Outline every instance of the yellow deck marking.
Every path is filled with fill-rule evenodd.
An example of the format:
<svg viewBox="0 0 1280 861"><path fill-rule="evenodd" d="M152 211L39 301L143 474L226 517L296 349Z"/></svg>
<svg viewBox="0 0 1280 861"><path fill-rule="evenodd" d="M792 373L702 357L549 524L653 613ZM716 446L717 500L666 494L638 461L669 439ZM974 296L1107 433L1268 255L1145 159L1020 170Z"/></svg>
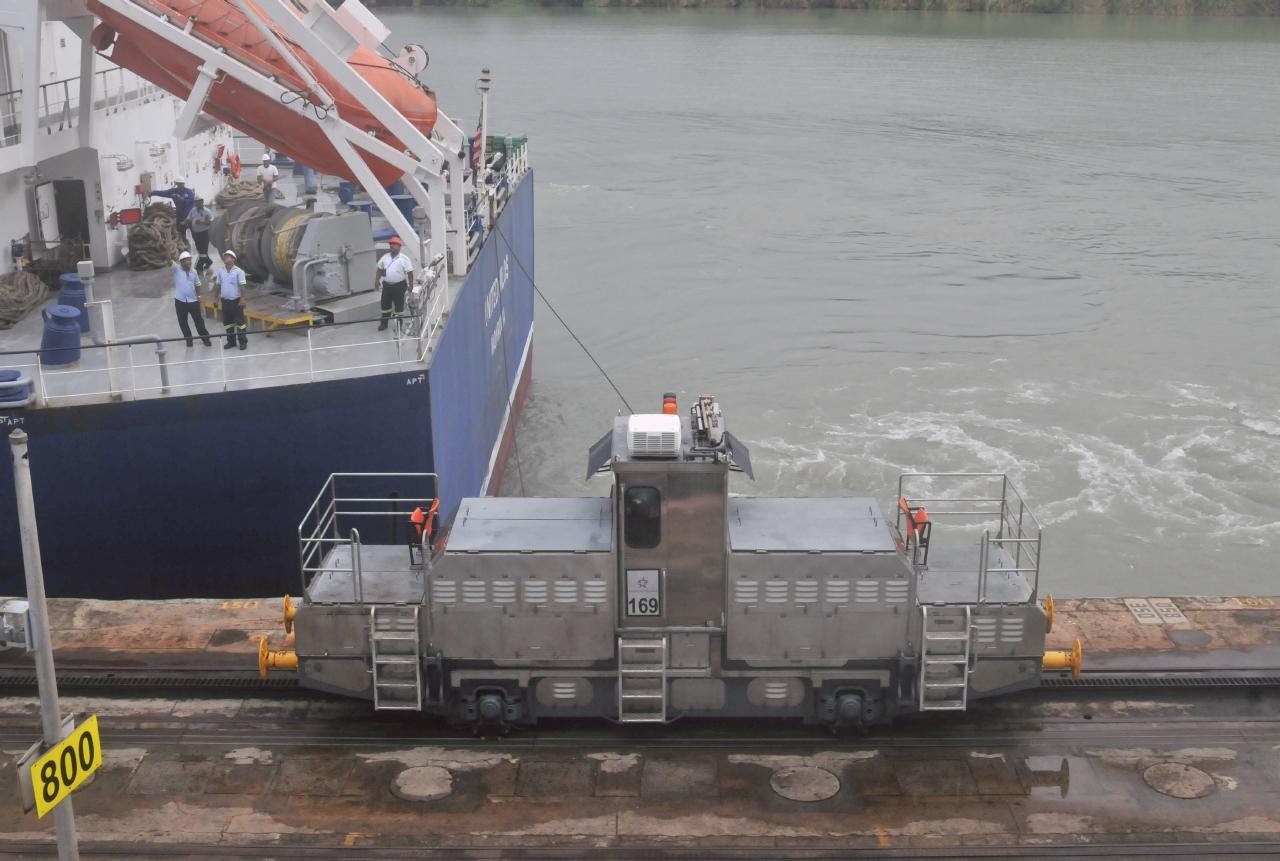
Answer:
<svg viewBox="0 0 1280 861"><path fill-rule="evenodd" d="M882 847L891 847L891 842L887 834L887 831L883 825L876 825L875 830L878 837L879 845Z"/></svg>

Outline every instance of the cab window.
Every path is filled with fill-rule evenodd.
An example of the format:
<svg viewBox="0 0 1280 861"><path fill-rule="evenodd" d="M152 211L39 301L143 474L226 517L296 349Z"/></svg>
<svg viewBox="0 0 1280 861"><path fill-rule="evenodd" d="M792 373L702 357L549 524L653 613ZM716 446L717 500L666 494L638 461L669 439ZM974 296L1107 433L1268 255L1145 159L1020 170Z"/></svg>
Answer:
<svg viewBox="0 0 1280 861"><path fill-rule="evenodd" d="M624 493L624 535L626 546L635 549L654 549L661 543L661 495L656 487L630 487Z"/></svg>

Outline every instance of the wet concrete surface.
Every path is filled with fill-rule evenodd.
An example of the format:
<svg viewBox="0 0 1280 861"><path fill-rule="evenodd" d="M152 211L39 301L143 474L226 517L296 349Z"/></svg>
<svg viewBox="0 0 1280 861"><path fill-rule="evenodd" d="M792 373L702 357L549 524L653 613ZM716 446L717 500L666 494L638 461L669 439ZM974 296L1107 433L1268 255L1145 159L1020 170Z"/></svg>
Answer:
<svg viewBox="0 0 1280 861"><path fill-rule="evenodd" d="M64 708L100 715L106 764L94 782L75 794L81 838L100 846L143 844L234 848L347 847L496 849L503 847L756 849L964 849L1192 845L1280 841L1280 689L1258 689L1161 691L1148 695L1042 691L979 707L959 721L929 715L861 736L836 737L787 723L680 722L658 731L566 722L502 739L471 738L415 716L370 715L363 703L326 700L191 700L65 697ZM0 793L0 849L51 840L52 819L20 814L13 760L37 735L36 702L31 696L0 697ZM835 792L807 797L796 771Z"/></svg>

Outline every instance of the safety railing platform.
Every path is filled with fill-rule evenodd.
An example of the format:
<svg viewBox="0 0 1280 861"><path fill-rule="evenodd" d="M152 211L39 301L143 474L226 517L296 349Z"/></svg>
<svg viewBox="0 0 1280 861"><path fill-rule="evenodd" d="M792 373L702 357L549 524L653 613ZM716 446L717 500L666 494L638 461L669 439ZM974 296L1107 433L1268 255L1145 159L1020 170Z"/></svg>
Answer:
<svg viewBox="0 0 1280 861"><path fill-rule="evenodd" d="M917 473L900 476L895 529L899 541L920 573L919 595L921 603L1031 603L1037 601L1042 529L1032 512L1006 474L940 473ZM934 522L947 523L943 544L935 544Z"/></svg>
<svg viewBox="0 0 1280 861"><path fill-rule="evenodd" d="M438 477L432 473L332 473L300 523L298 533L302 593L311 603L363 605L367 603L401 604L422 602L425 585L424 562L430 555L421 551L431 531L417 529L412 519L416 509L428 514L438 497Z"/></svg>

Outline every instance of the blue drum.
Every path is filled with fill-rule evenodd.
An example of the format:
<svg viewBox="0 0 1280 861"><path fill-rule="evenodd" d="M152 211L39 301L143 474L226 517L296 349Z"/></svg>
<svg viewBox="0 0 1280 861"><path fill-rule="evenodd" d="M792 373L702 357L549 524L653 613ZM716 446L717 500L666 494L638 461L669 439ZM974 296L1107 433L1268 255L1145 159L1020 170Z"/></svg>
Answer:
<svg viewBox="0 0 1280 861"><path fill-rule="evenodd" d="M80 278L77 274L64 274L59 277L60 287L57 304L77 308L80 313L79 322L81 337L88 337L90 332L90 323L88 313L85 305L86 293Z"/></svg>
<svg viewBox="0 0 1280 861"><path fill-rule="evenodd" d="M81 356L79 319L81 310L71 306L58 304L42 310L45 326L41 344L40 363L43 368L51 369L71 367L79 363Z"/></svg>
<svg viewBox="0 0 1280 861"><path fill-rule="evenodd" d="M413 213L416 203L412 195L408 194L392 194L391 197L394 203L408 222L413 225Z"/></svg>
<svg viewBox="0 0 1280 861"><path fill-rule="evenodd" d="M30 394L30 385L21 385L15 384L22 376L20 371L13 369L0 369L0 409L11 406L24 405Z"/></svg>

